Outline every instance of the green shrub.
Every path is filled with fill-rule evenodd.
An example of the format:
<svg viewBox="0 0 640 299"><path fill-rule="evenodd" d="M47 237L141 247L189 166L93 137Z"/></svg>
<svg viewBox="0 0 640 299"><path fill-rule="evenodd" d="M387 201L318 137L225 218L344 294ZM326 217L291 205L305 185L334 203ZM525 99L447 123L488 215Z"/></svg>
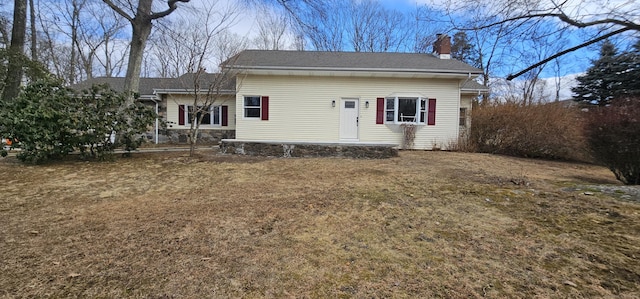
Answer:
<svg viewBox="0 0 640 299"><path fill-rule="evenodd" d="M19 96L3 104L0 113L0 135L15 140L14 145L19 144L21 150L16 156L23 162L38 163L63 157L74 151L79 151L83 156L103 159L113 153L114 149L121 147L128 151L136 149L143 140L141 135L153 121L155 116L154 112L140 105L124 107L125 97L110 90L104 86L95 86L79 95L56 81L44 80L30 84L23 89ZM117 142L111 142L110 135L116 131L120 137Z"/></svg>

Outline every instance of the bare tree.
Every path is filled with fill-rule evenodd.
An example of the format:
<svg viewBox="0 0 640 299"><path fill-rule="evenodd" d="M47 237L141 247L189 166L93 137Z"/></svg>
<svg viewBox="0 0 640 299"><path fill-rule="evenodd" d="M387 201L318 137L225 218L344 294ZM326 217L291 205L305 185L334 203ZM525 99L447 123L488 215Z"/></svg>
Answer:
<svg viewBox="0 0 640 299"><path fill-rule="evenodd" d="M167 3L168 8L162 11L154 12L152 9L153 0L138 0L137 5L129 1L121 2L118 0L103 0L108 6L131 23L132 32L124 89L130 95L126 104L129 105L133 103L134 99L133 94L137 92L139 88L140 76L144 50L153 26L152 20L160 19L167 16L177 9L177 3L181 2L185 3L191 0L168 0Z"/></svg>
<svg viewBox="0 0 640 299"><path fill-rule="evenodd" d="M204 117L213 114L222 119L224 113L228 113L224 107L225 101L230 101L235 99L229 99L229 90L225 90L232 85L235 89L235 77L231 70L223 67L220 72L210 74L206 73L205 69L201 69L196 72L193 77L193 89L192 94L193 98L191 109L188 114L190 119L189 137L190 151L190 156L193 157L199 138L201 125ZM222 122L225 120L219 120Z"/></svg>
<svg viewBox="0 0 640 299"><path fill-rule="evenodd" d="M567 0L561 1L554 0L546 1L521 1L455 0L447 1L448 14L453 17L465 12L490 21L473 25L459 29L476 30L506 26L520 32L519 36L525 38L541 24L552 27L559 33L577 30L582 33L583 41L576 45L559 50L511 75L507 76L508 81L513 79L556 58L589 46L605 39L630 32L640 32L640 2L634 1L610 1L604 2L596 0L576 1Z"/></svg>
<svg viewBox="0 0 640 299"><path fill-rule="evenodd" d="M119 73L123 67L127 45L124 45L116 38L119 33L123 32L126 25L123 19L113 11L106 10L101 6L94 2L87 3L83 18L79 21L79 30L77 34L77 39L75 43L81 64L87 78L92 78L96 72L107 77L111 77ZM101 69L95 69L98 64Z"/></svg>
<svg viewBox="0 0 640 299"><path fill-rule="evenodd" d="M288 16L284 12L278 11L271 7L265 5L260 8L261 15L257 22L258 24L258 35L255 39L255 44L258 49L269 50L280 50L286 48L286 39L289 28L290 21Z"/></svg>
<svg viewBox="0 0 640 299"><path fill-rule="evenodd" d="M5 83L3 89L2 100L9 101L18 95L23 74L24 49L26 34L26 22L27 0L15 0L14 5L13 22L11 40L10 46L8 52L8 62L6 78L4 78Z"/></svg>
<svg viewBox="0 0 640 299"><path fill-rule="evenodd" d="M230 90L235 90L236 86L241 83L241 78L230 68L225 67L222 63L229 63L233 64L239 52L245 48L245 44L236 36L224 32L216 34L212 34L205 41L205 48L212 48L212 52L219 58L220 69L213 73L206 73L205 68L200 67L197 72L193 75L191 83L193 87L191 94L193 98L191 107L192 111L189 111L190 123L189 134L190 156L194 155L200 132L200 128L204 117L212 113L217 113L221 119L226 112L224 106L225 101L233 101L236 99L228 96ZM203 54L199 60L198 65L202 66L205 60ZM216 108L220 110L215 111Z"/></svg>
<svg viewBox="0 0 640 299"><path fill-rule="evenodd" d="M10 24L9 18L2 14L0 14L0 46L1 48L5 48L9 46L10 42L10 38L9 29Z"/></svg>
<svg viewBox="0 0 640 299"><path fill-rule="evenodd" d="M344 30L347 20L346 15L348 6L345 1L335 0L331 0L319 5L309 6L304 9L297 10L295 17L298 21L299 31L304 33L305 37L309 40L312 46L315 50L332 51L340 51L344 50L345 42L345 34Z"/></svg>
<svg viewBox="0 0 640 299"><path fill-rule="evenodd" d="M218 53L214 53L215 47L211 46L222 36L227 35L228 28L236 23L241 7L236 4L225 5L220 2L209 3L208 8L197 10L189 11L177 21L172 24L159 24L158 29L149 41L154 64L151 68L163 77L177 77L185 73L195 73L201 68L215 69L220 61ZM234 42L232 39L227 42Z"/></svg>
<svg viewBox="0 0 640 299"><path fill-rule="evenodd" d="M153 68L163 76L168 77L179 77L186 93L190 95L190 105L186 106L184 112L188 114L190 154L193 155L197 144L199 140L201 125L204 118L218 116L218 122L222 121L223 108L224 101L232 101L236 99L228 95L235 87L235 76L227 68L219 68L220 64L246 48L246 40L238 35L233 34L228 31L229 27L235 23L242 7L236 4L225 4L221 1L197 11L185 11L190 16L188 22L185 18L172 24L160 24L156 35L151 39L150 46L153 54L151 59L155 61Z"/></svg>
<svg viewBox="0 0 640 299"><path fill-rule="evenodd" d="M409 41L412 27L410 23L411 19L405 14L395 10L386 9L376 0L367 0L363 1L351 1L349 4L348 22L345 30L351 47L357 52L386 52L391 51L396 52L406 48L405 41Z"/></svg>
<svg viewBox="0 0 640 299"><path fill-rule="evenodd" d="M43 35L46 41L46 52L45 57L52 58L51 61L44 60L50 65L54 66L55 73L67 82L71 84L78 82L84 78L83 73L84 68L80 64L80 58L78 52L81 49L79 39L81 20L81 14L87 4L87 0L71 0L62 2L44 2L41 7L39 16ZM62 51L55 51L62 49Z"/></svg>
<svg viewBox="0 0 640 299"><path fill-rule="evenodd" d="M128 44L124 44L122 40L118 39L117 36L125 28L125 24L120 17L116 15L114 11L105 11L99 6L93 5L88 13L97 21L92 31L94 34L83 35L82 39L89 49L95 49L92 53L98 63L101 67L100 73L107 77L112 77L120 74L125 65L125 61L126 55L124 55L128 49ZM102 54L97 54L99 50ZM87 29L82 31L88 32Z"/></svg>
<svg viewBox="0 0 640 299"><path fill-rule="evenodd" d="M296 35L304 37L313 49L327 51L342 51L347 50L372 52L403 51L415 49L413 36L416 35L416 26L411 26L416 17L411 14L384 8L378 0L330 0L326 1L306 0L262 0L263 3L276 3L284 8L294 22Z"/></svg>

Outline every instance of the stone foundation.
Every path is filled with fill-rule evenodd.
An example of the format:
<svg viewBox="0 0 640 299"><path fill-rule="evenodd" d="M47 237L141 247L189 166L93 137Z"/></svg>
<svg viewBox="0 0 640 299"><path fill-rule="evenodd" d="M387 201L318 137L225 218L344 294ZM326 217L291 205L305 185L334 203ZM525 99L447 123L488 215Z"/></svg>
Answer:
<svg viewBox="0 0 640 299"><path fill-rule="evenodd" d="M199 132L198 141L197 143L201 145L212 145L219 144L222 139L230 139L235 138L235 130L206 130L201 129ZM168 129L164 130L160 130L158 137L159 143L178 144L188 144L189 140L189 130ZM153 140L153 133L151 133L151 136L147 136L149 140Z"/></svg>
<svg viewBox="0 0 640 299"><path fill-rule="evenodd" d="M268 142L245 141L233 140L222 140L220 143L220 152L227 154L234 154L260 156L283 157L339 157L380 159L385 158L389 158L398 156L398 150L394 145L378 144L351 144L329 143L290 143Z"/></svg>

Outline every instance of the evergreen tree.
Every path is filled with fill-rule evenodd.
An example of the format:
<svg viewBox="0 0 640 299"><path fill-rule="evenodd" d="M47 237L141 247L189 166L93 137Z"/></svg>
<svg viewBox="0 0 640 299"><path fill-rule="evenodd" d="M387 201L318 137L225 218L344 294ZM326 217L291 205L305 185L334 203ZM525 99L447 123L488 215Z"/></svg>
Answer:
<svg viewBox="0 0 640 299"><path fill-rule="evenodd" d="M634 50L619 54L615 46L610 41L604 41L600 50L600 56L587 71L585 75L577 77L578 85L571 90L574 92L574 100L590 104L595 104L601 106L605 106L611 103L612 100L627 96L638 95L640 92L640 41L634 46Z"/></svg>
<svg viewBox="0 0 640 299"><path fill-rule="evenodd" d="M618 60L620 64L622 71L619 76L624 79L624 83L622 86L623 90L623 94L629 96L640 96L640 38L633 46L632 49L628 52L621 54Z"/></svg>
<svg viewBox="0 0 640 299"><path fill-rule="evenodd" d="M470 42L468 37L464 31L460 31L453 35L453 41L451 47L451 58L459 60L467 63L471 65L476 67L480 67L479 59L479 55L477 50Z"/></svg>

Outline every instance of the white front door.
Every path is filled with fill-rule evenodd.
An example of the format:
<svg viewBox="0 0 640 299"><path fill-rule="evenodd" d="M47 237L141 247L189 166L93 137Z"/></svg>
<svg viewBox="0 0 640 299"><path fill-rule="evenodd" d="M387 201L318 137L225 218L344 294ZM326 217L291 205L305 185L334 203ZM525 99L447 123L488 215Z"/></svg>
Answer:
<svg viewBox="0 0 640 299"><path fill-rule="evenodd" d="M358 140L359 104L359 99L341 99L340 120L340 140Z"/></svg>

